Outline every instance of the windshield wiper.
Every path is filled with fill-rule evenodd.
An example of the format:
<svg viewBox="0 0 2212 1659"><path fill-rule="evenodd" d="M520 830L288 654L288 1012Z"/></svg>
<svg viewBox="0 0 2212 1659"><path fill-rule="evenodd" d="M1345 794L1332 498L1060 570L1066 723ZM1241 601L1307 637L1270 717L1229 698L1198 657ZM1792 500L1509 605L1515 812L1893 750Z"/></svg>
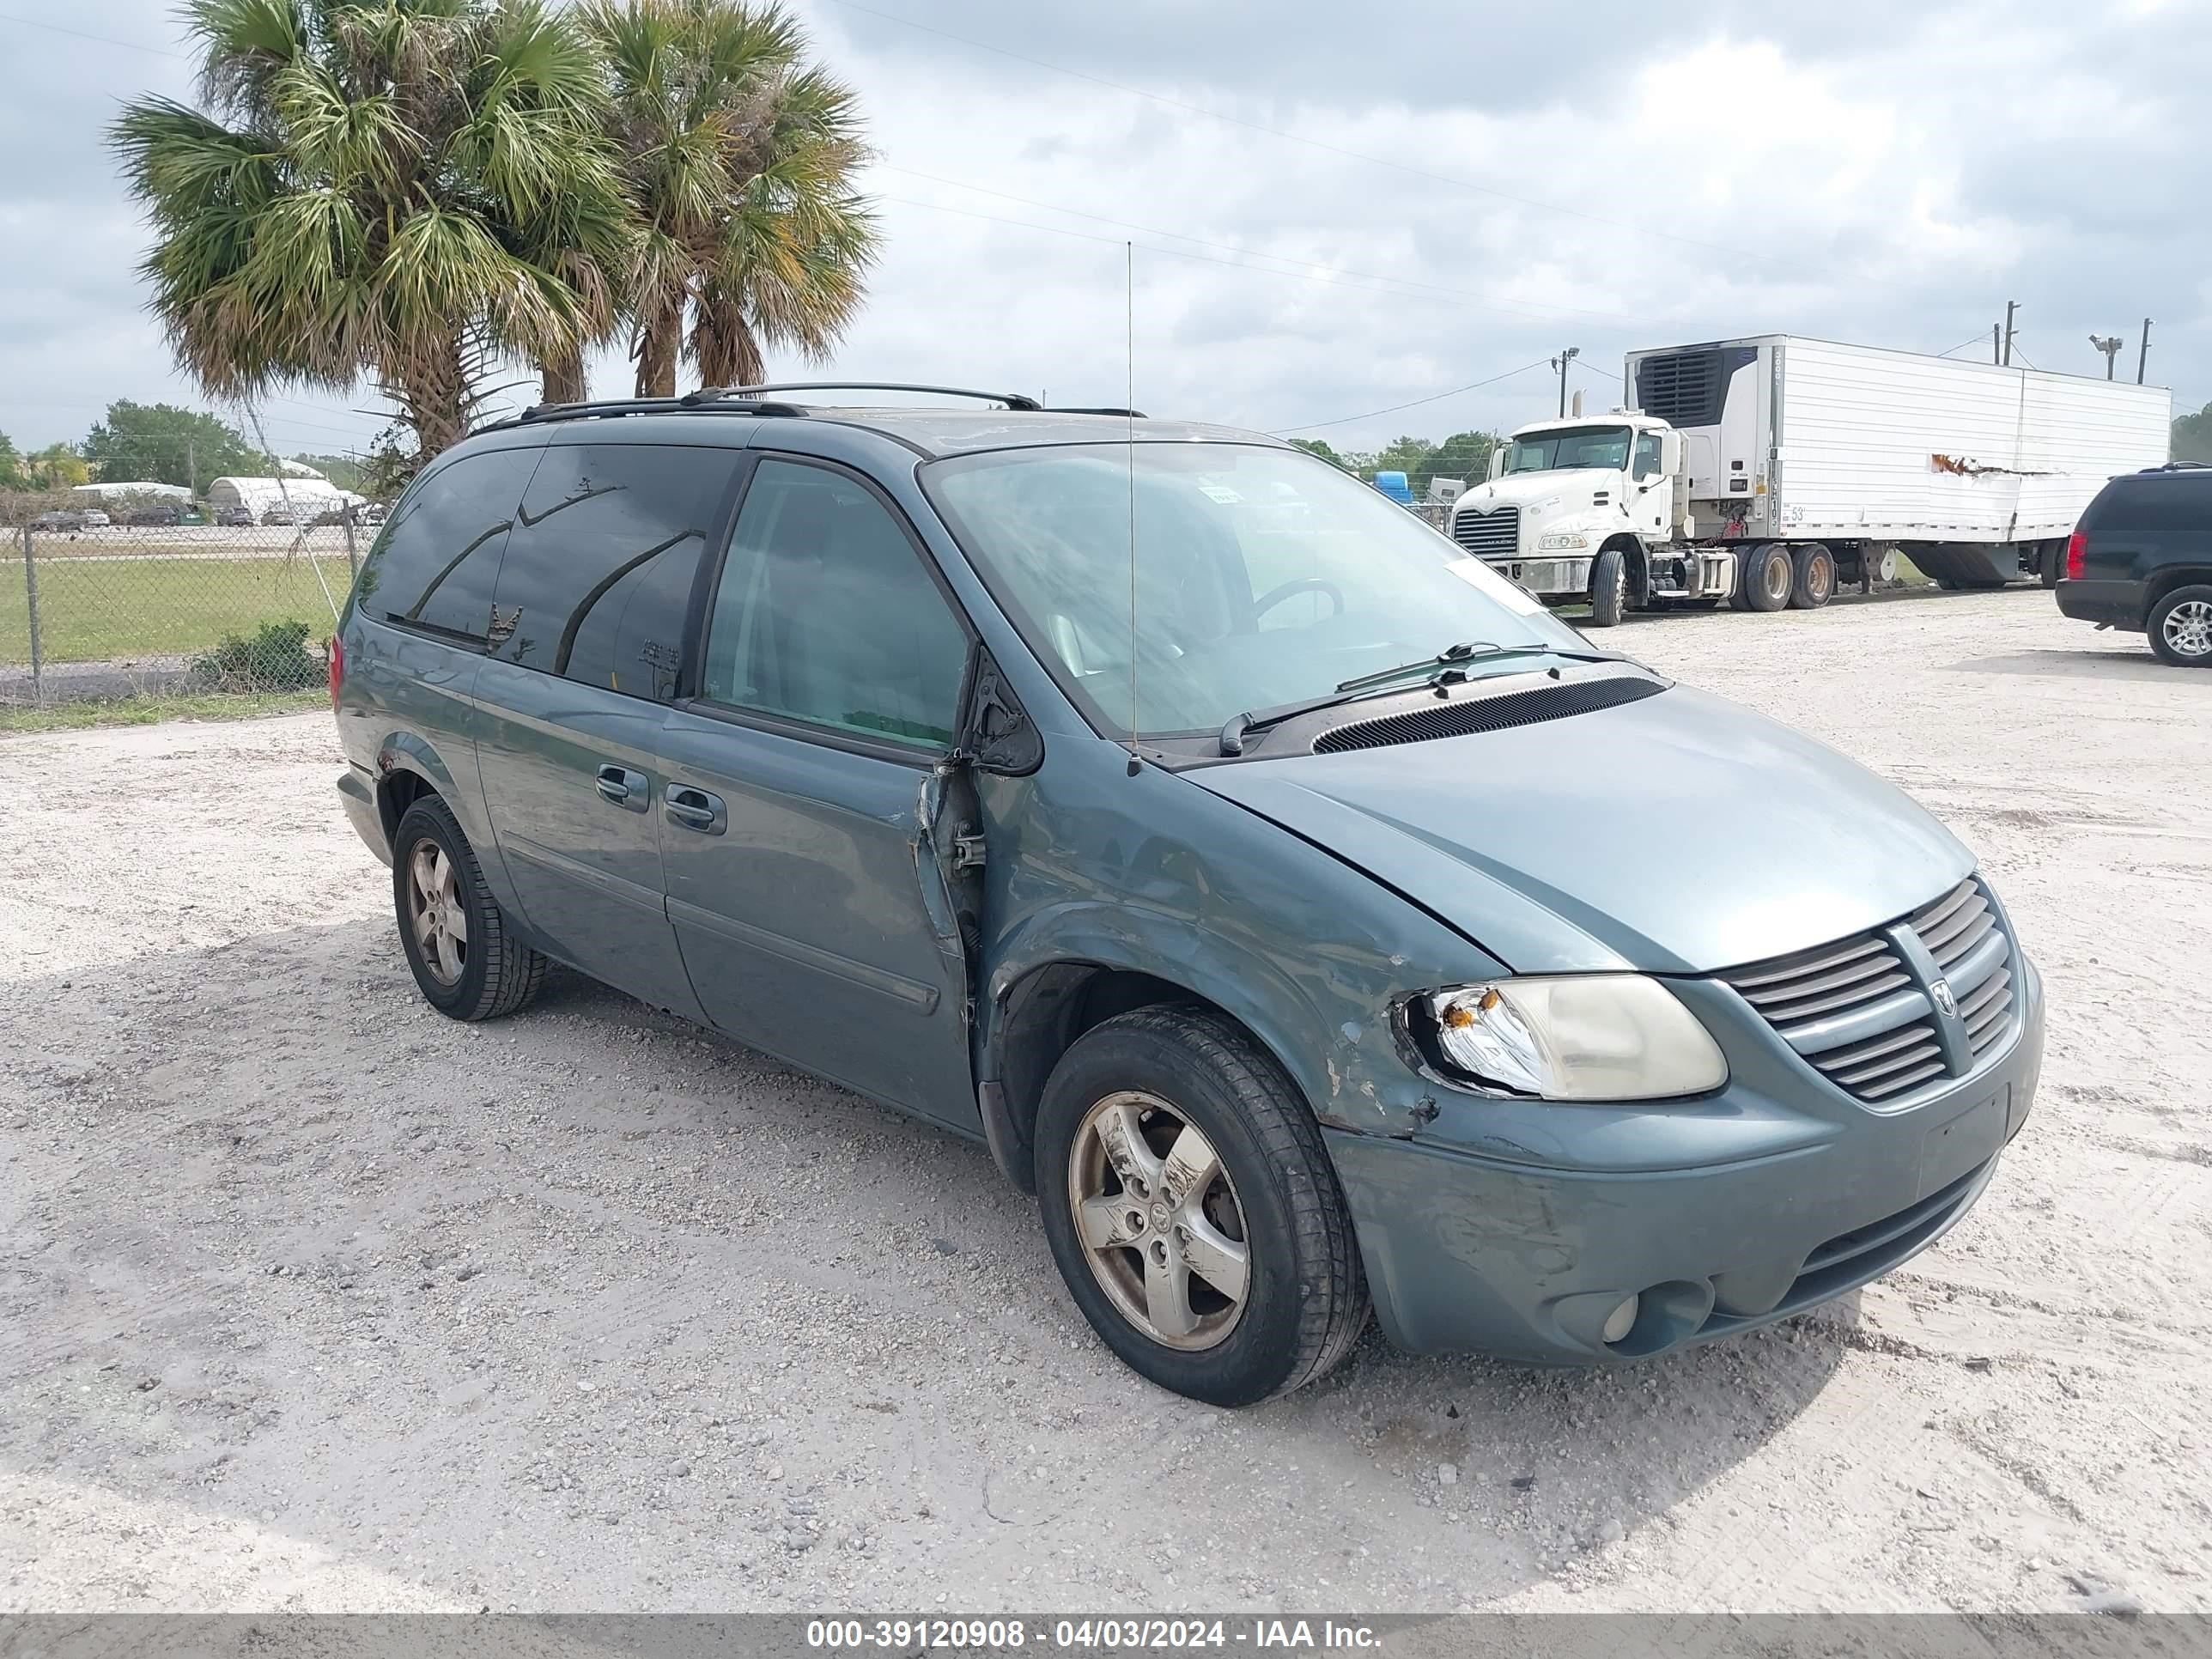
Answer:
<svg viewBox="0 0 2212 1659"><path fill-rule="evenodd" d="M1609 654L1542 644L1505 646L1486 641L1455 643L1442 653L1340 683L1333 692L1259 711L1239 713L1224 723L1218 735L1218 751L1224 756L1242 755L1247 735L1303 714L1360 700L1368 690L1389 680L1419 669L1436 667L1443 669L1430 683L1440 687L1464 679L1463 667L1470 663L1530 655L1552 655L1578 661L1598 662L1619 660Z"/></svg>

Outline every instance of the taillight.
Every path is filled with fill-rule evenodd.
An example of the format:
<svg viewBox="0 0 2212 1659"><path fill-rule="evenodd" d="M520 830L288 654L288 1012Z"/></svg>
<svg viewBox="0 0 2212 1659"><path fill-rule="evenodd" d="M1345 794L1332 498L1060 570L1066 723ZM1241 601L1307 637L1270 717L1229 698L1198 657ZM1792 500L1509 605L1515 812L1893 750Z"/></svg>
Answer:
<svg viewBox="0 0 2212 1659"><path fill-rule="evenodd" d="M2068 580L2080 580L2084 578L2086 565L2086 532L2078 527L2071 533L2067 548L2065 574Z"/></svg>
<svg viewBox="0 0 2212 1659"><path fill-rule="evenodd" d="M343 685L344 665L343 640L335 634L329 641L328 654L328 681L329 691L333 708L337 705Z"/></svg>

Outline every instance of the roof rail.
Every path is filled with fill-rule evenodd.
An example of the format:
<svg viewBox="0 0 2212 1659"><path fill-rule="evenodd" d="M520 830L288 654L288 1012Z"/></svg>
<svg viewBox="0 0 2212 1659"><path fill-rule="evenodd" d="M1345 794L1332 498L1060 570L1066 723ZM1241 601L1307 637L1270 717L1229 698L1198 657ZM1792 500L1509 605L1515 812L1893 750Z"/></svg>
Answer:
<svg viewBox="0 0 2212 1659"><path fill-rule="evenodd" d="M1045 412L1066 414L1102 416L1138 419L1147 418L1142 410L1117 407L1048 406Z"/></svg>
<svg viewBox="0 0 2212 1659"><path fill-rule="evenodd" d="M699 393L677 398L613 399L571 404L541 404L531 407L509 422L495 423L500 427L568 420L599 418L641 414L692 412L706 408L711 411L762 416L799 416L805 411L793 404L733 398L724 404L709 405L698 402Z"/></svg>
<svg viewBox="0 0 2212 1659"><path fill-rule="evenodd" d="M729 387L701 388L680 399L687 407L726 398L751 398L760 394L831 390L851 390L925 393L972 398L1003 404L1011 410L1037 411L1042 408L1038 401L1021 394L941 386L904 383L853 381L820 381L778 383Z"/></svg>

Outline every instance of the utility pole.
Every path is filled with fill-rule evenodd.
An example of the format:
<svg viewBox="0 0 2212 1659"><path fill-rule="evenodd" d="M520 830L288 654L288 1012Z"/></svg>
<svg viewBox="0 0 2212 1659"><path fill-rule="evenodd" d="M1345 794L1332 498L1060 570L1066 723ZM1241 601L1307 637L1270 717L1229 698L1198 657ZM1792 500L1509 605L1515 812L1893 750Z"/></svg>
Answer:
<svg viewBox="0 0 2212 1659"><path fill-rule="evenodd" d="M1992 363L2001 365L2002 362L2002 325L1993 322L1992 328Z"/></svg>
<svg viewBox="0 0 2212 1659"><path fill-rule="evenodd" d="M2143 384L2147 361L2148 332L2153 320L2146 316L2142 322L2136 384Z"/></svg>
<svg viewBox="0 0 2212 1659"><path fill-rule="evenodd" d="M197 498L196 440L188 434L187 441L187 475L186 485L193 497Z"/></svg>
<svg viewBox="0 0 2212 1659"><path fill-rule="evenodd" d="M2010 366L2013 342L2015 332L2014 320L2018 307L2018 301L2008 301L2002 334L2002 349L2001 362L2003 366Z"/></svg>
<svg viewBox="0 0 2212 1659"><path fill-rule="evenodd" d="M2100 337L2092 334L2089 337L2092 346L2106 356L2107 367L2107 380L2112 381L2115 377L2115 361L2118 351L2123 348L2124 342L2121 337Z"/></svg>
<svg viewBox="0 0 2212 1659"><path fill-rule="evenodd" d="M1559 415L1564 419L1567 412L1567 370L1569 363L1579 355L1579 348L1570 347L1563 349L1560 355L1550 360L1552 366L1559 377Z"/></svg>

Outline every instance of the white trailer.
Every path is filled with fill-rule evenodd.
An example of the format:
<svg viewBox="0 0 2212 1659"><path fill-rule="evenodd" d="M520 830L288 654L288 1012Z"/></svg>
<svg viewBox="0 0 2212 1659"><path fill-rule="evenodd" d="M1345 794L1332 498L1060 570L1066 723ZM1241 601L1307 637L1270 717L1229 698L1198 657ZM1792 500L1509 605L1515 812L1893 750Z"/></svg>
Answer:
<svg viewBox="0 0 2212 1659"><path fill-rule="evenodd" d="M1628 353L1620 411L1522 427L1493 459L1492 481L1454 503L1453 537L1549 599L1589 599L1601 624L1633 606L1722 599L1756 611L1824 604L1838 580L1869 583L1903 554L1946 586L1987 586L2024 577L2057 582L2066 539L2081 512L2110 477L2165 462L2172 410L2166 389L1784 336L1762 336Z"/></svg>

